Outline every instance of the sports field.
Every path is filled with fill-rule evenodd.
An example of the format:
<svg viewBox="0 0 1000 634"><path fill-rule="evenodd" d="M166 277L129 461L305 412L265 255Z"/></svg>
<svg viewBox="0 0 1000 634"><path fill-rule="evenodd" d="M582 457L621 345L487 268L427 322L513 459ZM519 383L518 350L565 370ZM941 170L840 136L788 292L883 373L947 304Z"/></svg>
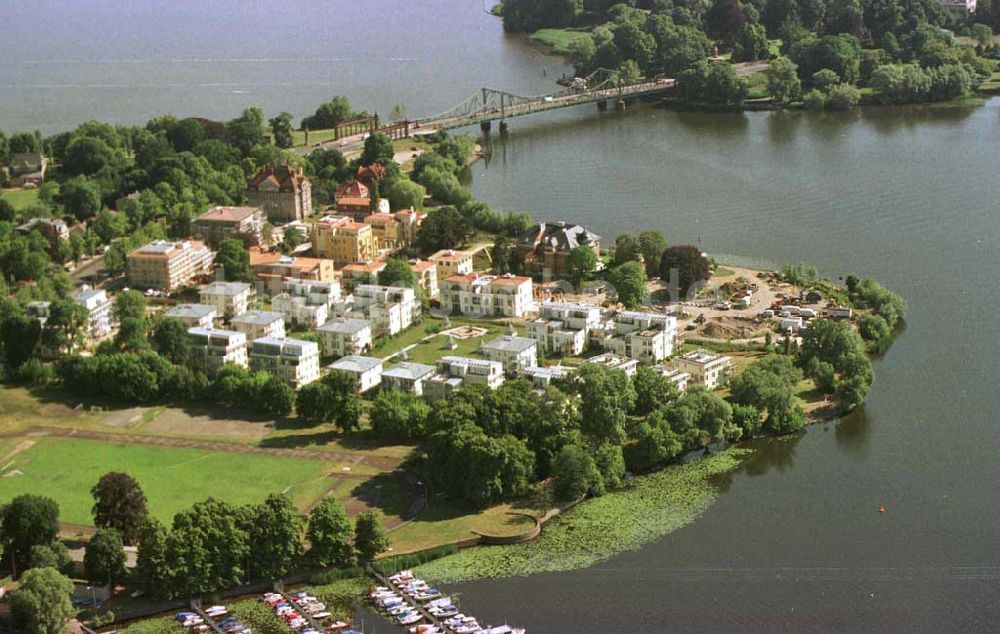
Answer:
<svg viewBox="0 0 1000 634"><path fill-rule="evenodd" d="M304 509L320 498L335 482L328 475L333 467L323 461L231 452L57 438L22 438L18 442L0 442L0 505L21 493L30 493L52 497L60 505L60 520L64 523L92 526L90 488L108 471L124 471L137 478L146 494L151 514L168 524L176 513L209 496L237 505L258 502L271 492L288 492L299 508Z"/></svg>

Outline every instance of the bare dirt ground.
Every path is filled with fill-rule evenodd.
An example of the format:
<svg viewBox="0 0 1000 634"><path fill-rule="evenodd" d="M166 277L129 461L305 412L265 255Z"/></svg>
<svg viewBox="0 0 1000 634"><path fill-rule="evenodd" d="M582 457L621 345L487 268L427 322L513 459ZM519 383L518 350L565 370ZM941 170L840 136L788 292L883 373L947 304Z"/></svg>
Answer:
<svg viewBox="0 0 1000 634"><path fill-rule="evenodd" d="M701 337L712 339L726 340L733 339L748 339L762 337L770 330L770 325L767 321L751 317L739 316L720 316L710 318L700 325L693 331L689 331Z"/></svg>
<svg viewBox="0 0 1000 634"><path fill-rule="evenodd" d="M262 447L228 442L172 437L156 436L51 427L36 427L31 430L31 436L48 436L125 443L143 444L167 447L181 447L231 453L257 454L316 460L347 465L366 465L381 471L393 471L403 462L402 458L368 454L357 454L300 448ZM14 437L25 435L24 430L1 435L0 437Z"/></svg>
<svg viewBox="0 0 1000 634"><path fill-rule="evenodd" d="M102 423L108 426L122 428L136 426L142 422L144 413L152 408L136 407L113 411L103 419Z"/></svg>
<svg viewBox="0 0 1000 634"><path fill-rule="evenodd" d="M252 421L240 419L227 419L205 414L193 414L169 407L143 428L148 433L167 436L191 436L204 435L208 429L213 437L227 437L260 440L274 430L273 421Z"/></svg>

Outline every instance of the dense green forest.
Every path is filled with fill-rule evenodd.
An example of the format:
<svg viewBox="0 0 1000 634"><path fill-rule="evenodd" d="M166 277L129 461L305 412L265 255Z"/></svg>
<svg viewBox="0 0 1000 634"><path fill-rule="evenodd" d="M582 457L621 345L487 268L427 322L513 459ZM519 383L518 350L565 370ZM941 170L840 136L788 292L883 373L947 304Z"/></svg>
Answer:
<svg viewBox="0 0 1000 634"><path fill-rule="evenodd" d="M856 105L862 96L858 88L871 88L871 100L889 103L939 101L964 96L991 76L999 50L992 39L999 15L988 1L968 20L959 19L934 0L680 0L659 0L626 4L588 0L506 0L499 9L507 31L530 32L543 28L572 28L579 34L566 47L577 74L582 76L598 68L618 69L624 77L647 76L676 77L682 98L719 106L738 106L747 95L747 85L728 64L708 64L708 58L718 56L737 63L782 58L777 71L768 73L768 91L782 103L802 101L808 107L844 108ZM976 46L959 46L954 34L969 35Z"/></svg>

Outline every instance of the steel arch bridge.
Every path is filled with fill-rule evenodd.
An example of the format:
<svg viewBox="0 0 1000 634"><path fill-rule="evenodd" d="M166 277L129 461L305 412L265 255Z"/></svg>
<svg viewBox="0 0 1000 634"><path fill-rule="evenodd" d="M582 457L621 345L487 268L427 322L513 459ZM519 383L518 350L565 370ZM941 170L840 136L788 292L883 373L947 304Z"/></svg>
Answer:
<svg viewBox="0 0 1000 634"><path fill-rule="evenodd" d="M484 88L450 109L437 115L416 121L414 127L422 129L443 130L516 117L576 105L622 99L653 94L672 88L676 82L672 79L644 80L630 81L623 79L618 71L600 68L586 77L575 86L567 87L549 94L532 96L522 96L499 90Z"/></svg>

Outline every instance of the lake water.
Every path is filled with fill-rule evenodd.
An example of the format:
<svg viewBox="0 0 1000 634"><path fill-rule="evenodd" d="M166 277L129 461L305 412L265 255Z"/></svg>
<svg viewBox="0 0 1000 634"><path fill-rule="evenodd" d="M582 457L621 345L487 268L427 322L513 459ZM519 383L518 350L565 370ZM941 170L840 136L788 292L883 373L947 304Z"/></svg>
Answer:
<svg viewBox="0 0 1000 634"><path fill-rule="evenodd" d="M875 277L904 295L911 307L906 329L876 369L876 382L864 408L839 423L810 428L800 440L756 443L761 454L731 478L717 503L700 520L650 546L582 571L462 585L463 607L470 612L527 625L530 631L980 631L996 629L1000 552L996 546L1000 516L994 484L999 480L996 379L1000 341L995 299L1000 295L1000 181L1000 99L979 108L874 109L839 115L793 113L693 114L642 108L625 114L580 108L551 121L514 121L507 140L494 143L491 162L474 167L475 193L501 209L529 209L538 219L573 219L608 237L649 227L661 229L672 243L697 243L712 253L737 253L778 263L808 261L833 278L852 272Z"/></svg>
<svg viewBox="0 0 1000 634"><path fill-rule="evenodd" d="M118 123L141 123L158 114L229 119L250 105L260 105L269 117L286 110L299 119L336 94L349 95L355 107L387 115L395 104L403 104L410 118L441 113L486 85L522 94L540 94L552 86L542 73L556 78L563 70L562 62L524 44L523 38L504 36L497 19L484 12L481 0L369 0L360 3L341 0L292 0L263 2L259 0L174 0L167 2L104 0L37 0L19 3L8 0L0 1L0 130L41 129L45 134L62 131L93 118Z"/></svg>
<svg viewBox="0 0 1000 634"><path fill-rule="evenodd" d="M765 113L709 115L638 108L622 113L585 107L514 121L506 140L494 139L491 159L472 168L475 193L498 208L528 210L538 219L572 219L611 239L619 232L658 227L672 243L697 243L712 253L734 253L779 263L809 261L833 278L852 272L876 278L904 295L911 308L906 330L876 369L876 382L864 408L842 421L811 428L799 439L756 443L760 453L727 481L722 496L699 521L647 547L585 570L455 586L467 613L523 625L531 632L792 631L994 631L1000 612L1000 507L997 503L1000 328L996 317L1000 292L1000 99L979 108L870 109L847 114ZM347 9L340 2L85 3L42 1L5 7L0 29L0 128L60 130L90 118L139 123L159 112L229 118L251 103L302 115L333 94L349 94L357 105L386 112L397 101L419 116L443 110L485 84L530 94L548 90L562 66L502 31L476 1L366 2ZM377 632L400 631L380 622Z"/></svg>

